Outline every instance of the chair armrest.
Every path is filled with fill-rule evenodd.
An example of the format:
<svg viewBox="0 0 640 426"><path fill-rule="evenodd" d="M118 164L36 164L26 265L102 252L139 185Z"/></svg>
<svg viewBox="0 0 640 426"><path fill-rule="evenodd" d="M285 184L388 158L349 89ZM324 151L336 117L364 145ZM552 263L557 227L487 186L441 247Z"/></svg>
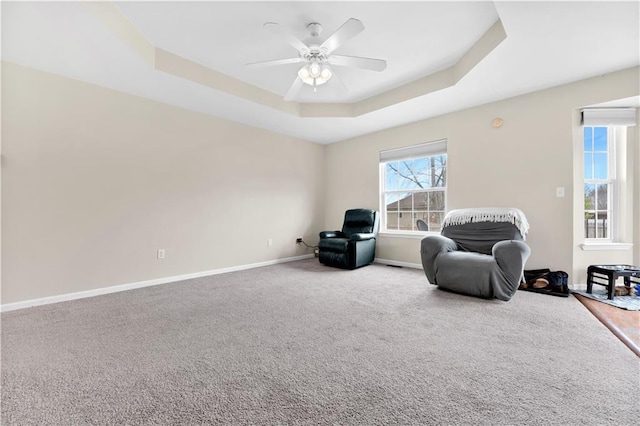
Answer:
<svg viewBox="0 0 640 426"><path fill-rule="evenodd" d="M427 278L431 284L436 284L435 263L436 258L439 254L458 250L457 242L447 237L440 235L431 235L422 239L421 244L421 258L424 271Z"/></svg>
<svg viewBox="0 0 640 426"><path fill-rule="evenodd" d="M510 240L504 240L495 244L492 249L492 253L498 265L505 275L505 277L511 284L517 288L521 281L525 264L530 254L530 249L528 245L522 241Z"/></svg>
<svg viewBox="0 0 640 426"><path fill-rule="evenodd" d="M351 234L350 239L353 241L368 240L376 237L376 234L372 233L353 233L355 234Z"/></svg>
<svg viewBox="0 0 640 426"><path fill-rule="evenodd" d="M343 238L346 236L340 231L323 231L319 233L319 235L320 239L327 238L335 238L339 237Z"/></svg>

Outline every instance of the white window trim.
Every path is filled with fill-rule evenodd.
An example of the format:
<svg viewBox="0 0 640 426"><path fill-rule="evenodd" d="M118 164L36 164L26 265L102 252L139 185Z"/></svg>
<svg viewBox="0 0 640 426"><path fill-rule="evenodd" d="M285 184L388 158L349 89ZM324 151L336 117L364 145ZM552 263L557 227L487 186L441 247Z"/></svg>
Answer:
<svg viewBox="0 0 640 426"><path fill-rule="evenodd" d="M614 184L612 190L613 201L610 207L613 212L610 227L610 239L584 238L584 243L579 246L584 250L628 250L632 248L633 244L621 242L621 231L624 214L622 210L623 204L621 189L622 182L628 177L621 175L623 168L621 161L625 161L619 155L620 150L627 141L627 127L637 125L636 118L636 108L584 108L581 112L583 126L594 127L608 127L611 132L613 128L613 152L609 160L614 162L615 171ZM585 181L583 173L582 179L583 185ZM581 219L584 220L584 208Z"/></svg>
<svg viewBox="0 0 640 426"><path fill-rule="evenodd" d="M429 235L440 235L440 232L430 231L406 231L388 230L378 232L379 236L394 238L420 239L420 240Z"/></svg>
<svg viewBox="0 0 640 426"><path fill-rule="evenodd" d="M585 183L602 184L611 184L608 194L608 204L610 213L609 222L609 238L590 238L584 237L584 244L581 245L584 250L616 250L616 248L603 249L589 248L584 247L612 247L618 244L619 232L620 204L618 183L620 178L617 165L617 147L626 133L626 127L599 125L587 125L583 127L583 135L582 140L584 140L584 127L607 127L608 157L608 165L609 179L583 179L583 188ZM586 211L583 208L582 221ZM582 151L584 152L584 141Z"/></svg>
<svg viewBox="0 0 640 426"><path fill-rule="evenodd" d="M419 158L447 154L447 139L443 139L427 143L395 149L380 152L379 175L379 211L381 212L380 229L378 235L385 237L416 239L421 239L428 235L440 235L440 233L435 231L403 230L386 230L386 206L384 200L385 176L384 167L386 162L404 160L414 158ZM447 185L443 188L437 188L445 190L445 201L444 212L447 212ZM423 190L407 190L401 192L426 192ZM449 167L449 160L447 155L447 175Z"/></svg>
<svg viewBox="0 0 640 426"><path fill-rule="evenodd" d="M583 251L622 251L629 250L633 248L633 244L629 243L600 242L586 242L580 245L580 246Z"/></svg>
<svg viewBox="0 0 640 426"><path fill-rule="evenodd" d="M636 125L636 108L587 108L582 110L582 126L587 127L608 127L608 139L613 141L610 151L609 162L613 162L614 174L610 176L614 182L609 195L614 198L609 207L612 211L609 238L588 238L584 235L582 244L578 244L583 251L621 251L633 249L633 244L620 241L623 239L622 230L629 226L627 213L621 209L625 208L625 196L629 189L624 187L629 178L629 171L625 166L626 159L622 158L627 142L627 127ZM581 140L581 151L584 152L584 129ZM581 178L581 187L585 187L584 170ZM584 209L583 207L580 220L584 222ZM581 205L584 206L584 197L583 191ZM582 156L584 166L584 156ZM585 228L582 226L583 233Z"/></svg>

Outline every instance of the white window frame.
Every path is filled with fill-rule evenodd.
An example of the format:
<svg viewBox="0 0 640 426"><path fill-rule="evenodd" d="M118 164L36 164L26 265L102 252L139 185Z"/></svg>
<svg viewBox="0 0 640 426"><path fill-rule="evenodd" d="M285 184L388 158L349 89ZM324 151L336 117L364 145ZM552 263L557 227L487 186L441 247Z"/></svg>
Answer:
<svg viewBox="0 0 640 426"><path fill-rule="evenodd" d="M611 198L610 207L612 211L609 227L610 231L609 238L588 238L584 235L584 242L581 246L583 250L629 250L634 245L623 241L622 229L630 227L628 221L623 222L628 207L624 198L629 190L627 183L629 178L629 171L626 167L626 162L628 127L636 126L636 108L630 107L619 108L611 107L604 108L600 107L588 107L581 110L582 125L586 127L607 127L610 153L609 161L613 163L610 175L612 182L609 192ZM584 171L581 177L582 186L585 186ZM584 130L581 140L581 147L584 142ZM581 221L584 221L584 210L583 208ZM582 194L583 199L581 203L584 207L584 198L583 189ZM584 166L584 155L582 160ZM584 152L583 147L580 152Z"/></svg>
<svg viewBox="0 0 640 426"><path fill-rule="evenodd" d="M388 162L430 157L443 155L447 155L447 141L444 139L437 141L390 150L380 152L379 179L379 202L381 215L380 230L380 234L391 236L421 238L427 234L440 234L436 231L402 230L387 229L387 215L385 199L385 194L396 193L401 193L405 194L412 193L437 192L444 191L444 211L446 214L447 208L447 186L432 188L409 189L385 191L385 169ZM448 178L449 160L447 156L447 165L445 173L445 181L448 185ZM412 205L411 214L415 212ZM414 215L412 214L411 219L415 221Z"/></svg>
<svg viewBox="0 0 640 426"><path fill-rule="evenodd" d="M617 240L618 232L619 200L617 162L617 156L616 147L623 136L625 128L601 125L583 126L583 161L584 163L584 131L587 127L592 129L592 134L595 134L595 128L604 126L607 130L607 151L589 151L593 154L591 168L595 171L595 154L606 152L608 164L607 179L585 179L583 174L583 184L593 184L596 186L595 199L595 206L594 214L598 211L597 190L598 185L606 184L608 186L607 193L607 198L608 234L606 237L587 237L586 229L584 239L586 243L612 243ZM597 215L594 223L596 236L598 234ZM583 220L586 213L592 211L583 209ZM583 163L583 167L587 166Z"/></svg>

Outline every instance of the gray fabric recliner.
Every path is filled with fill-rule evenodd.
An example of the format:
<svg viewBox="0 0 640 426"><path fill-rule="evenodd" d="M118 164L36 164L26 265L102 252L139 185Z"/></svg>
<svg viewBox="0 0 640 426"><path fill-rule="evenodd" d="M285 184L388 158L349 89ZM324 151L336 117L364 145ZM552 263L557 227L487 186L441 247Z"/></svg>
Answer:
<svg viewBox="0 0 640 426"><path fill-rule="evenodd" d="M517 226L513 216L489 215L490 221L483 221L482 209L466 209L465 220L446 220L457 212L451 211L445 218L441 235L426 236L421 242L421 259L425 274L430 283L451 291L489 299L495 298L507 302L518 289L526 261L530 254L530 248L525 244L522 229L526 235L526 219L520 210L512 209L523 219L525 226ZM469 215L469 210L477 213Z"/></svg>

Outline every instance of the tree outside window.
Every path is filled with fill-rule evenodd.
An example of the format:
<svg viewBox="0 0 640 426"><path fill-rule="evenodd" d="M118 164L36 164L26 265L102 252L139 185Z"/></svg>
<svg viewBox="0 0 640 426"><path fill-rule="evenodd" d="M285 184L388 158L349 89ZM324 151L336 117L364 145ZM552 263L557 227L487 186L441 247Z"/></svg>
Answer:
<svg viewBox="0 0 640 426"><path fill-rule="evenodd" d="M417 231L417 221L421 220L427 223L430 231L440 232L446 209L446 186L447 154L437 155L383 163L384 182L383 197L386 230L405 231Z"/></svg>

